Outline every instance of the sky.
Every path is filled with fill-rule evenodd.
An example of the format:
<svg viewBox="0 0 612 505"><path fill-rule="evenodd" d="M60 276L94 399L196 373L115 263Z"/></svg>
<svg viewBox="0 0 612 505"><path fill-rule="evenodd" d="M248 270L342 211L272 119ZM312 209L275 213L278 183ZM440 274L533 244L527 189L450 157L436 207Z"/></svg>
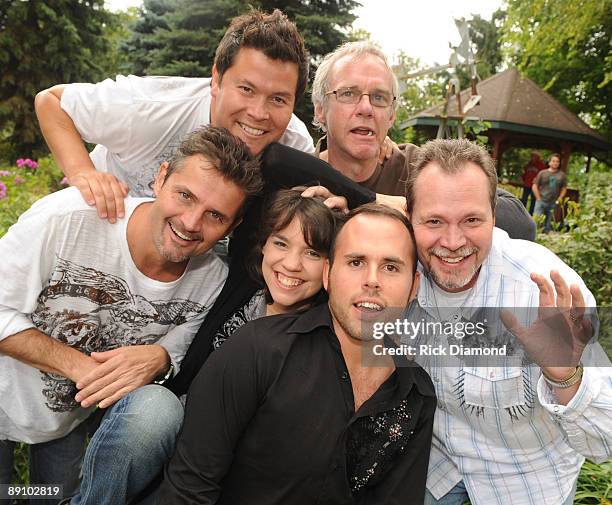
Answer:
<svg viewBox="0 0 612 505"><path fill-rule="evenodd" d="M419 59L426 65L447 63L451 52L448 44L458 45L460 39L452 18L464 17L470 18L472 14L480 14L484 19L489 19L494 11L501 6L503 0L360 0L362 6L354 11L358 18L354 24L354 28L361 28L370 32L372 40L378 43L389 57L393 60L399 51L403 50L408 56ZM107 0L106 5L113 10L120 10L132 6L140 6L143 0Z"/></svg>

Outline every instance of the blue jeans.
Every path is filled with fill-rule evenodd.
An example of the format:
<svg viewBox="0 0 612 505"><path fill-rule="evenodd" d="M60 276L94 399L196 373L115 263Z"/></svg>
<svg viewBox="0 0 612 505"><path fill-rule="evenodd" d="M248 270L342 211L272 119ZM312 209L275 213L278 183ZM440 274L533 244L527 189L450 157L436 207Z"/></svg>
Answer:
<svg viewBox="0 0 612 505"><path fill-rule="evenodd" d="M523 191L521 201L530 214L533 215L535 203L536 202L534 193L531 186L527 187L523 187ZM529 207L528 204L528 199L529 201Z"/></svg>
<svg viewBox="0 0 612 505"><path fill-rule="evenodd" d="M535 203L534 216L541 215L545 216L544 227L544 233L548 233L552 230L551 223L551 218L553 217L556 206L555 202L550 203L539 200Z"/></svg>
<svg viewBox="0 0 612 505"><path fill-rule="evenodd" d="M424 503L424 505L462 505L470 499L465 488L463 481L461 481L451 489L448 493L437 501L427 489ZM577 482L575 482L572 491L566 500L562 505L572 505L576 491Z"/></svg>
<svg viewBox="0 0 612 505"><path fill-rule="evenodd" d="M183 419L183 406L176 396L163 386L147 385L130 393L104 412L95 413L67 436L57 440L31 446L30 483L60 483L64 485L64 497L72 496L71 505L110 505L125 504L147 486L161 470L174 451L175 441ZM13 443L0 441L0 463L4 463L2 447ZM92 437L85 451L87 435L92 433ZM52 505L47 499L39 505ZM4 464L0 464L0 477L2 470ZM81 480L79 488L79 467ZM33 469L38 473L32 476Z"/></svg>
<svg viewBox="0 0 612 505"><path fill-rule="evenodd" d="M81 485L79 491L71 500L71 505L113 505L126 503L146 487L162 469L174 452L176 438L181 427L184 413L182 404L176 396L163 386L147 385L130 393L111 408L104 416L87 449L83 463Z"/></svg>

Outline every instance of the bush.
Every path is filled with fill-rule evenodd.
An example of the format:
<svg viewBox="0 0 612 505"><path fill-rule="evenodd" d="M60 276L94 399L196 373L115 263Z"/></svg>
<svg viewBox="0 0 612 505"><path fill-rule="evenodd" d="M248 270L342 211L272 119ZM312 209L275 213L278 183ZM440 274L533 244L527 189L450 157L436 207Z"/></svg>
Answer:
<svg viewBox="0 0 612 505"><path fill-rule="evenodd" d="M52 157L41 158L37 163L30 160L18 160L19 163L12 166L0 166L0 237L4 235L8 229L18 218L25 211L38 199L63 187L62 182L64 176Z"/></svg>
<svg viewBox="0 0 612 505"><path fill-rule="evenodd" d="M612 306L612 250L609 245L612 234L610 223L612 215L612 173L594 173L587 176L581 189L581 200L579 204L570 201L564 228L560 231L537 235L537 241L554 252L580 275L595 297L600 306Z"/></svg>

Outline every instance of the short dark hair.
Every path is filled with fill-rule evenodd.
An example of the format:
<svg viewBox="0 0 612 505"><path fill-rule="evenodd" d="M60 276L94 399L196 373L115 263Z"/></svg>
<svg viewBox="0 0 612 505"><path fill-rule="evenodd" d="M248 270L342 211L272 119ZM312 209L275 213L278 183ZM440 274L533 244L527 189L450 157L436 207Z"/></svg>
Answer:
<svg viewBox="0 0 612 505"><path fill-rule="evenodd" d="M253 157L245 143L240 139L234 136L225 128L209 126L199 128L186 136L169 162L164 181L173 173L181 170L186 159L192 156L201 155L211 162L215 169L220 172L224 179L233 183L243 191L245 196L245 203L237 217L242 216L247 204L253 196L259 193L263 188L263 181L260 169L260 162L258 158Z"/></svg>
<svg viewBox="0 0 612 505"><path fill-rule="evenodd" d="M552 160L552 158L556 158L555 157L559 159L560 162L562 158L560 154L558 153L554 153L550 155L548 162L549 164Z"/></svg>
<svg viewBox="0 0 612 505"><path fill-rule="evenodd" d="M329 256L329 249L336 231L337 224L340 215L328 208L320 197L302 197L301 194L306 187L298 187L293 189L283 189L272 194L264 200L262 215L256 235L256 243L248 258L247 268L251 277L264 288L267 302L272 303L271 296L264 282L261 266L263 257L262 250L268 238L273 234L287 227L294 218L299 218L304 239L312 249L326 256ZM320 302L325 300L315 300ZM323 289L321 294L325 293Z"/></svg>
<svg viewBox="0 0 612 505"><path fill-rule="evenodd" d="M329 258L330 266L333 262L336 244L342 229L353 217L360 215L365 215L390 218L400 222L407 229L414 253L413 258L412 271L413 269L413 276L417 269L417 254L416 241L413 226L405 215L399 211L385 205L373 203L369 203L360 206L350 211L348 215L338 224L336 233L330 246ZM364 237L363 240L368 240L368 237Z"/></svg>
<svg viewBox="0 0 612 505"><path fill-rule="evenodd" d="M419 149L406 183L406 190L407 210L411 214L413 210L415 198L414 189L418 175L431 163L437 163L442 171L451 174L460 172L469 161L480 167L487 177L489 185L489 196L491 208L494 216L497 200L497 187L498 179L494 161L486 150L481 146L464 139L437 139L428 142Z"/></svg>
<svg viewBox="0 0 612 505"><path fill-rule="evenodd" d="M270 14L266 14L253 8L251 11L243 15L233 18L230 25L219 44L215 54L214 65L219 75L219 79L222 80L223 75L233 64L238 51L242 48L251 48L261 51L270 59L295 63L298 68L298 79L296 91L296 100L305 92L309 75L309 55L305 47L303 38L299 33L295 24L288 20L287 16L277 9Z"/></svg>

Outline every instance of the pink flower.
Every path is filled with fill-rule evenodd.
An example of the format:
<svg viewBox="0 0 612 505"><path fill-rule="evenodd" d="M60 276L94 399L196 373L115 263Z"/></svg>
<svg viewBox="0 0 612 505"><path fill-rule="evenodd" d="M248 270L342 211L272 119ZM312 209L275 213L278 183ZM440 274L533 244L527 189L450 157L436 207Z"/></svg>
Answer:
<svg viewBox="0 0 612 505"><path fill-rule="evenodd" d="M21 159L16 160L16 165L20 168L25 167L33 170L37 168L39 166L37 162L30 159L29 158L25 159L19 158Z"/></svg>
<svg viewBox="0 0 612 505"><path fill-rule="evenodd" d="M16 176L13 181L16 185L24 183L25 181L26 180L19 176Z"/></svg>
<svg viewBox="0 0 612 505"><path fill-rule="evenodd" d="M7 195L7 187L4 183L0 182L0 200L6 197Z"/></svg>
<svg viewBox="0 0 612 505"><path fill-rule="evenodd" d="M8 176L11 175L11 172L6 170L0 170L0 177L4 176Z"/></svg>
<svg viewBox="0 0 612 505"><path fill-rule="evenodd" d="M65 175L60 182L60 185L65 186L69 185L68 179Z"/></svg>

